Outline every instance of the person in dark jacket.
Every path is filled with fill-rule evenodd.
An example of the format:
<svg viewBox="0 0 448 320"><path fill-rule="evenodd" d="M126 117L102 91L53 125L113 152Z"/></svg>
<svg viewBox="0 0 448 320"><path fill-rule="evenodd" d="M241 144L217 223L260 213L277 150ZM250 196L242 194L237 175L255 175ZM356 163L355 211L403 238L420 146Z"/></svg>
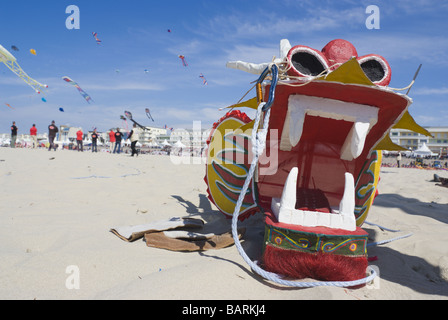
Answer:
<svg viewBox="0 0 448 320"><path fill-rule="evenodd" d="M48 151L51 151L52 147L56 152L56 147L54 144L54 140L58 131L58 129L56 125L54 119L48 127L49 133L48 137L49 141L49 147Z"/></svg>
<svg viewBox="0 0 448 320"><path fill-rule="evenodd" d="M92 152L97 152L97 145L98 133L97 133L95 128L92 134L91 133L92 143Z"/></svg>
<svg viewBox="0 0 448 320"><path fill-rule="evenodd" d="M15 144L16 142L18 129L14 122L13 121L11 128L11 135L10 144L11 148L15 148Z"/></svg>
<svg viewBox="0 0 448 320"><path fill-rule="evenodd" d="M118 127L115 133L115 145L113 153L115 153L115 152L119 154L121 149L121 143L123 135L120 131Z"/></svg>

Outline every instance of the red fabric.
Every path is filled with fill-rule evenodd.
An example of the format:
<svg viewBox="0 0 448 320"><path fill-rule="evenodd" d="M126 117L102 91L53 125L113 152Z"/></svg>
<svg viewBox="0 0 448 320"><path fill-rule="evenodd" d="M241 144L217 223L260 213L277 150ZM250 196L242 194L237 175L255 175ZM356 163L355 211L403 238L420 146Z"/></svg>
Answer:
<svg viewBox="0 0 448 320"><path fill-rule="evenodd" d="M33 136L37 135L37 128L35 127L31 127L30 130L30 135Z"/></svg>
<svg viewBox="0 0 448 320"><path fill-rule="evenodd" d="M109 136L110 142L114 142L116 141L115 136L115 132L113 132L112 130L109 132Z"/></svg>
<svg viewBox="0 0 448 320"><path fill-rule="evenodd" d="M77 140L82 140L83 138L83 133L80 129L76 134L77 136Z"/></svg>
<svg viewBox="0 0 448 320"><path fill-rule="evenodd" d="M368 264L366 257L348 257L323 253L313 254L291 250L280 249L267 245L264 250L263 260L264 267L267 271L287 276L296 279L310 278L322 281L352 281L361 279L365 277Z"/></svg>

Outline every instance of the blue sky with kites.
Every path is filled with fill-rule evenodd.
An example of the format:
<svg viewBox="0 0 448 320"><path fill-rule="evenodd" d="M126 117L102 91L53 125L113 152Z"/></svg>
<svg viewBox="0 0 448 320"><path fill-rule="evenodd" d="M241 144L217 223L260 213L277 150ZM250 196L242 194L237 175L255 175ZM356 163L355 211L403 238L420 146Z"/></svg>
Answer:
<svg viewBox="0 0 448 320"><path fill-rule="evenodd" d="M131 111L135 120L145 125L191 128L194 121L201 121L203 128L208 128L226 112L218 109L236 103L251 87L257 76L226 68L226 61L239 60L257 63L268 62L279 55L279 41L285 37L294 45L302 44L320 50L331 40L341 38L352 42L360 55L373 53L385 56L392 68L391 88L405 88L411 81L420 63L422 68L410 95L414 101L409 110L418 123L425 126L448 126L448 83L446 79L448 68L448 0L387 1L274 0L182 1L171 0L159 2L143 0L111 1L31 1L20 0L2 3L0 13L0 44L11 52L25 72L34 79L49 86L45 93L38 94L0 62L0 133L8 133L12 121L16 121L20 133L26 133L34 122L42 133L53 119L56 123L83 127L84 131L96 127L101 131L123 125L120 119L125 110ZM377 5L380 10L379 29L370 29L365 26L369 15L365 9L370 5ZM70 16L65 9L70 5L75 5L80 9L79 29L68 29L65 22ZM61 79L65 76L71 77L93 100L89 104L76 88ZM150 108L154 123L146 117L145 108ZM247 98L256 96L253 90ZM35 55L30 53L30 49L37 50ZM11 49L14 44L19 51Z"/></svg>

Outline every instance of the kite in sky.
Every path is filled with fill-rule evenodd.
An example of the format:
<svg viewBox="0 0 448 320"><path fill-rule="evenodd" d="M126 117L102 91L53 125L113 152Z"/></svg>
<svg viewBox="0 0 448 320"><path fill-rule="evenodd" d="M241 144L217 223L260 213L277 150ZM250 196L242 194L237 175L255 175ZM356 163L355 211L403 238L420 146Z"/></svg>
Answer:
<svg viewBox="0 0 448 320"><path fill-rule="evenodd" d="M101 41L102 40L98 39L97 34L97 32L92 32L93 35L98 45L99 44L101 43Z"/></svg>
<svg viewBox="0 0 448 320"><path fill-rule="evenodd" d="M60 112L64 112L64 110L61 106L59 109Z"/></svg>
<svg viewBox="0 0 448 320"><path fill-rule="evenodd" d="M145 111L148 118L154 122L154 120L151 115L150 112L149 108L146 108Z"/></svg>
<svg viewBox="0 0 448 320"><path fill-rule="evenodd" d="M89 104L91 100L92 100L90 96L83 90L82 90L78 84L68 77L66 76L62 77L63 80L71 84L77 88L80 93Z"/></svg>
<svg viewBox="0 0 448 320"><path fill-rule="evenodd" d="M30 53L34 55L38 54L37 53L35 49L30 49Z"/></svg>
<svg viewBox="0 0 448 320"><path fill-rule="evenodd" d="M40 99L44 102L47 102L47 100L43 97Z"/></svg>
<svg viewBox="0 0 448 320"><path fill-rule="evenodd" d="M185 59L185 56L181 55L178 56L182 61L183 66L187 67L188 65Z"/></svg>
<svg viewBox="0 0 448 320"><path fill-rule="evenodd" d="M144 69L145 74L146 73L149 73L149 70L148 69Z"/></svg>
<svg viewBox="0 0 448 320"><path fill-rule="evenodd" d="M125 123L126 131L130 131L128 129L128 125L127 120L123 115L120 115L120 119Z"/></svg>
<svg viewBox="0 0 448 320"><path fill-rule="evenodd" d="M128 111L124 111L125 114L127 118L133 122L133 123L137 125L144 130L148 130L145 127L138 123L134 120L133 121L132 114L132 113Z"/></svg>
<svg viewBox="0 0 448 320"><path fill-rule="evenodd" d="M35 92L40 93L42 89L48 88L48 86L40 83L28 76L23 70L18 63L15 57L8 51L4 47L0 45L0 62L2 62L13 72L35 90Z"/></svg>
<svg viewBox="0 0 448 320"><path fill-rule="evenodd" d="M203 85L208 85L208 83L204 75L202 73L198 76L203 80Z"/></svg>
<svg viewBox="0 0 448 320"><path fill-rule="evenodd" d="M7 103L5 103L5 105L12 109L14 109L12 106Z"/></svg>
<svg viewBox="0 0 448 320"><path fill-rule="evenodd" d="M168 29L167 32L170 33L171 33L171 29Z"/></svg>
<svg viewBox="0 0 448 320"><path fill-rule="evenodd" d="M13 46L12 44L11 49L15 51L19 51L18 46L17 48L14 44Z"/></svg>

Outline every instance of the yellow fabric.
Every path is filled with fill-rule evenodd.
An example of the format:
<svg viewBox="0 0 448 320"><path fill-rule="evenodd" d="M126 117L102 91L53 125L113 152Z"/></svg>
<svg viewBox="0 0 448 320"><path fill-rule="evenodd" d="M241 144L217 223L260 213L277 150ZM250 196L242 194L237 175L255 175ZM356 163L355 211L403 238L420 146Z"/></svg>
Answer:
<svg viewBox="0 0 448 320"><path fill-rule="evenodd" d="M246 107L257 110L256 109L258 108L258 102L256 97L249 100L236 104L230 106L225 108L235 108Z"/></svg>
<svg viewBox="0 0 448 320"><path fill-rule="evenodd" d="M365 74L356 58L352 58L340 66L335 70L328 74L323 80L351 84L359 84L363 85L376 86Z"/></svg>
<svg viewBox="0 0 448 320"><path fill-rule="evenodd" d="M380 150L399 151L406 151L407 149L396 144L392 142L388 133L374 148L374 150Z"/></svg>
<svg viewBox="0 0 448 320"><path fill-rule="evenodd" d="M236 202L227 196L221 189L225 189L230 193L239 193L246 177L249 169L246 165L242 164L239 157L250 151L245 149L243 141L245 136L249 142L253 130L244 131L240 128L245 127L243 120L231 117L222 121L215 129L208 148L206 174L209 193L217 207L226 215L232 216L235 208ZM240 210L240 214L252 210L256 205L252 202L250 203L243 203ZM223 153L233 150L235 155L231 160L224 157ZM221 176L219 172L215 170L214 166L219 167L224 172L226 172L226 176ZM238 137L236 141L226 135L234 135ZM235 181L239 181L241 185L235 183ZM247 194L252 194L249 190Z"/></svg>
<svg viewBox="0 0 448 320"><path fill-rule="evenodd" d="M377 150L376 155L376 160L371 162L368 169L365 173L367 173L369 177L374 180L368 180L368 183L362 183L358 190L358 184L355 193L356 197L364 198L367 195L371 194L361 207L355 207L355 212L362 212L359 216L357 214L356 222L357 226L362 226L367 217L369 210L373 203L376 195L376 191L378 188L378 186L382 161L382 152Z"/></svg>
<svg viewBox="0 0 448 320"><path fill-rule="evenodd" d="M406 112L403 116L393 128L405 129L428 136L432 136L427 130L417 124L407 110Z"/></svg>
<svg viewBox="0 0 448 320"><path fill-rule="evenodd" d="M242 130L240 131L245 132L248 130L252 130L255 122L253 119L252 121L238 128L238 130Z"/></svg>

